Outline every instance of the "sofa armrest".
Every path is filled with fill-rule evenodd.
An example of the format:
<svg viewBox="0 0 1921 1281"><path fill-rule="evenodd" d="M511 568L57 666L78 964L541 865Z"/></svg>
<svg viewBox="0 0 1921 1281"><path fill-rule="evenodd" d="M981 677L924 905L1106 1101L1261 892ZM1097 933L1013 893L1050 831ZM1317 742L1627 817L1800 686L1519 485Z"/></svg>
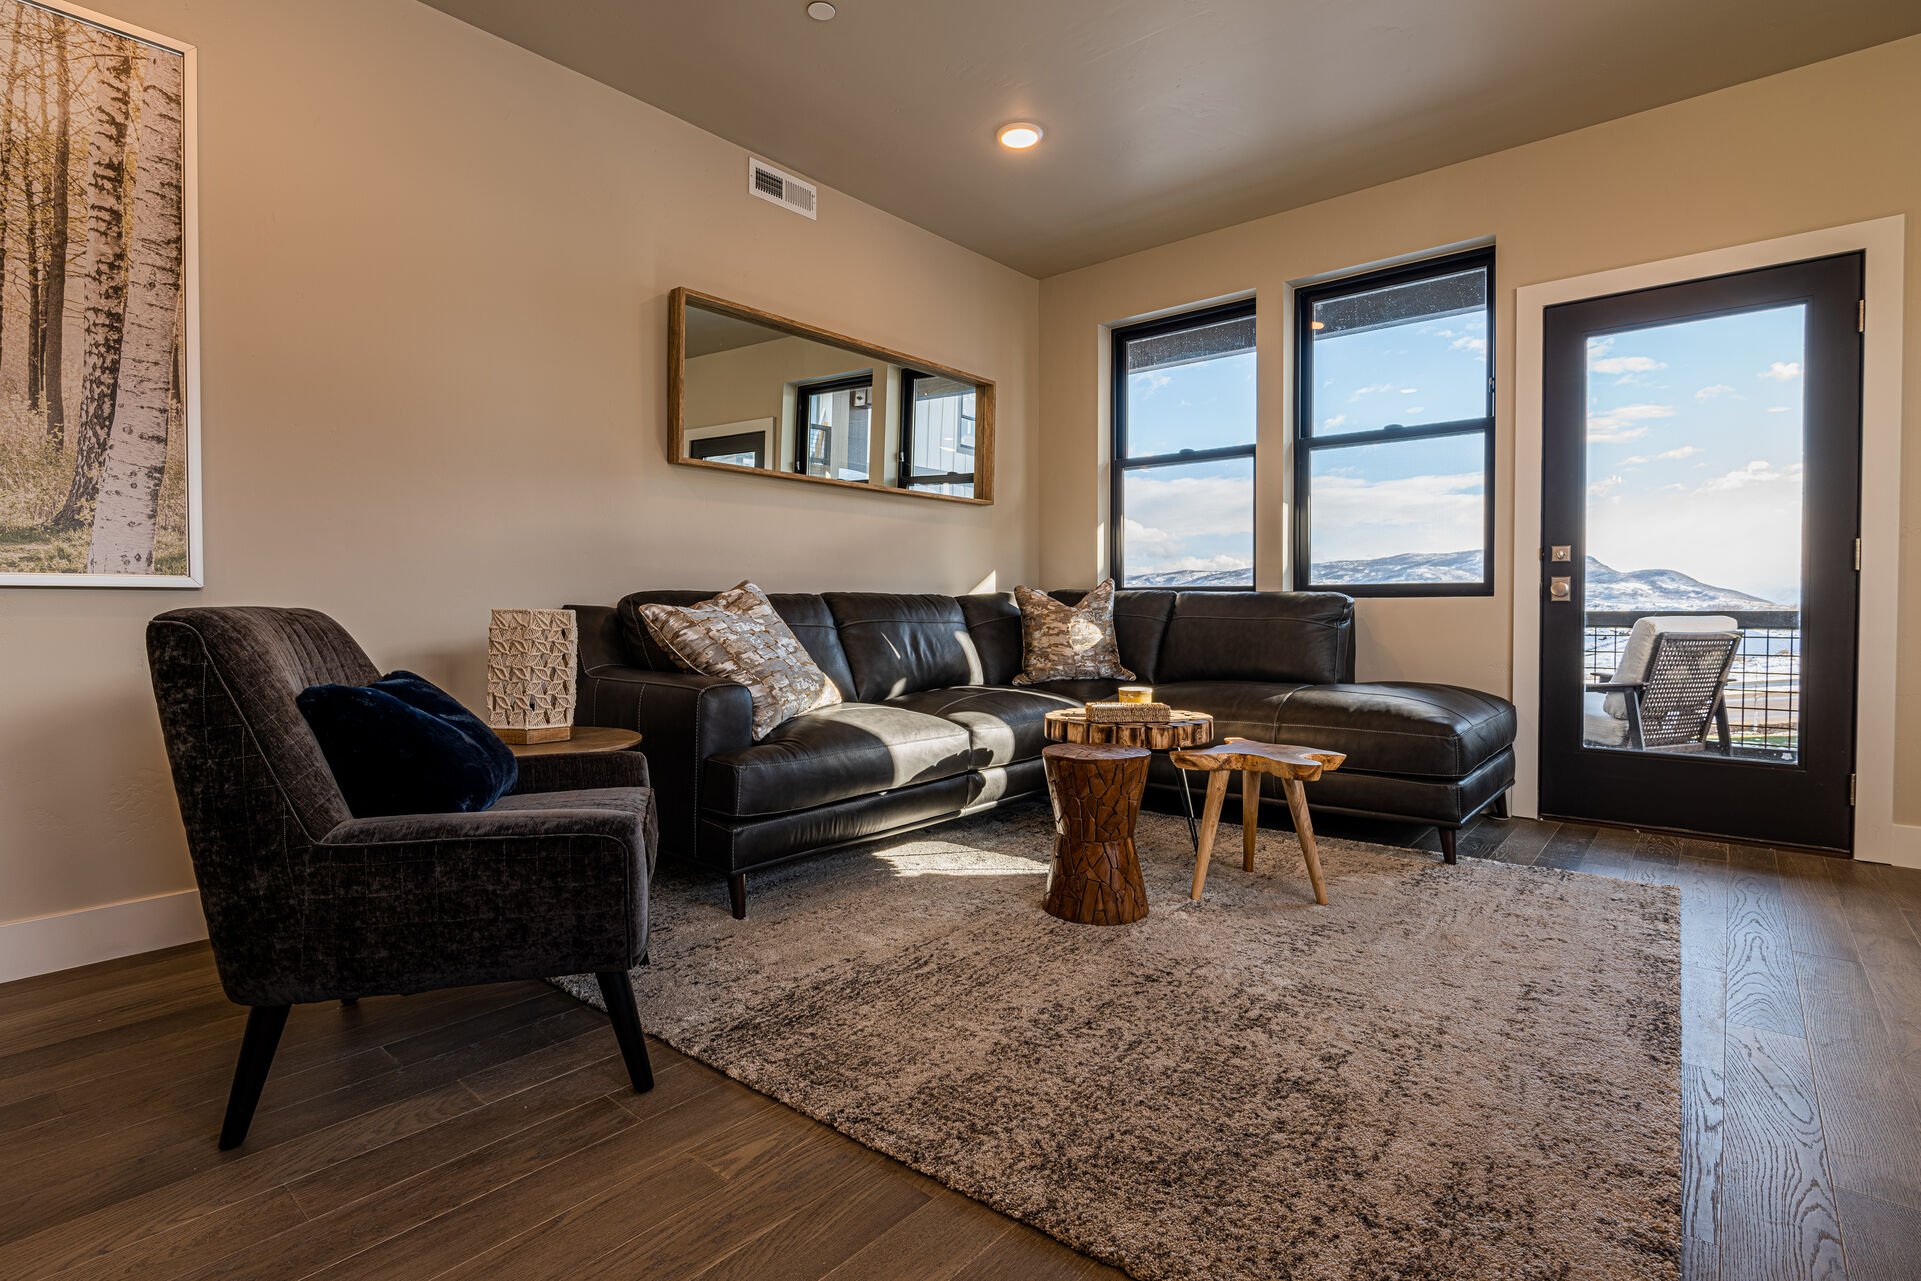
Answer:
<svg viewBox="0 0 1921 1281"><path fill-rule="evenodd" d="M651 784L647 758L637 751L590 752L567 752L523 757L518 760L518 779L513 794L542 794L597 789L647 787Z"/></svg>
<svg viewBox="0 0 1921 1281"><path fill-rule="evenodd" d="M659 805L662 851L691 860L695 855L703 762L715 754L743 749L753 744L752 699L746 687L720 678L608 664L586 667L580 672L576 720L581 723L639 730Z"/></svg>

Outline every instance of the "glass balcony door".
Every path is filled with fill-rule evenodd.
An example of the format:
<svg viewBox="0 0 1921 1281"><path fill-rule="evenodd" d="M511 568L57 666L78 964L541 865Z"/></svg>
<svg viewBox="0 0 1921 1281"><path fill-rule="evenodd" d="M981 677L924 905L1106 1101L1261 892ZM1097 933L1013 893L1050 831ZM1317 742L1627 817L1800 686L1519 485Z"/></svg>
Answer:
<svg viewBox="0 0 1921 1281"><path fill-rule="evenodd" d="M1860 460L1860 256L1848 255L1573 303L1550 309L1546 322L1542 590L1542 811L1557 816L1838 850L1851 841Z"/></svg>

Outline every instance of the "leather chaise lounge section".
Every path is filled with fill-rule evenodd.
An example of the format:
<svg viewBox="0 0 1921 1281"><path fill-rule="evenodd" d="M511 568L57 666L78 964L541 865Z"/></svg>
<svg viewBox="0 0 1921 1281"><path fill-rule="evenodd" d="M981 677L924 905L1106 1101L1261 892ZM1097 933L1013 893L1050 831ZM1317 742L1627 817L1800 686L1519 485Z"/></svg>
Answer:
<svg viewBox="0 0 1921 1281"><path fill-rule="evenodd" d="M580 638L579 723L639 730L655 784L663 855L711 868L728 878L735 916L744 916L748 873L787 860L952 819L1046 791L1040 760L1046 712L1113 695L1117 680L1013 685L1022 657L1020 615L1011 594L953 596L876 593L773 594L772 603L845 701L792 719L755 743L746 687L681 671L649 634L637 611L643 603L692 604L712 591L662 590L632 593L614 606L577 606ZM1502 799L1514 780L1515 711L1501 697L1443 684L1354 682L1354 601L1333 593L1138 590L1116 594L1115 625L1122 661L1165 702L1214 715L1218 734L1344 751L1348 763L1308 790L1315 810L1437 825L1449 863L1459 828ZM1148 786L1165 803L1178 803L1179 773L1157 754ZM1277 786L1269 800L1284 812Z"/></svg>

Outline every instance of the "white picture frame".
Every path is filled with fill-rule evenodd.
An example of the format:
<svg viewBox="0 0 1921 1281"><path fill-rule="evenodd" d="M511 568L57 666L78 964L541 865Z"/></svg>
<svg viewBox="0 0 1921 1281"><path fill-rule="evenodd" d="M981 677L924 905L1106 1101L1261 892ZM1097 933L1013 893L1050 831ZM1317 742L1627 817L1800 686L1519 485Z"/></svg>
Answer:
<svg viewBox="0 0 1921 1281"><path fill-rule="evenodd" d="M184 572L153 572L21 571L0 566L0 587L80 588L199 589L205 585L199 347L199 296L197 51L195 46L63 0L0 0L0 19L10 27L14 7L33 9L119 36L182 60L181 246L180 283L184 313L180 341L180 428L183 433L184 527ZM77 271L70 278L70 289L82 280Z"/></svg>

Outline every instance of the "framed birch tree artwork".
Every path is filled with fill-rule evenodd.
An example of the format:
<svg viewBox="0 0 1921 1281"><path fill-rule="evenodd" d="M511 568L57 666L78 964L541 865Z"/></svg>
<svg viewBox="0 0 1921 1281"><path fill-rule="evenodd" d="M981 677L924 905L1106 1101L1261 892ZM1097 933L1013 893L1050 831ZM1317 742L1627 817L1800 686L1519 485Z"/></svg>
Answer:
<svg viewBox="0 0 1921 1281"><path fill-rule="evenodd" d="M198 587L201 583L192 47L55 0L0 0L0 585Z"/></svg>

